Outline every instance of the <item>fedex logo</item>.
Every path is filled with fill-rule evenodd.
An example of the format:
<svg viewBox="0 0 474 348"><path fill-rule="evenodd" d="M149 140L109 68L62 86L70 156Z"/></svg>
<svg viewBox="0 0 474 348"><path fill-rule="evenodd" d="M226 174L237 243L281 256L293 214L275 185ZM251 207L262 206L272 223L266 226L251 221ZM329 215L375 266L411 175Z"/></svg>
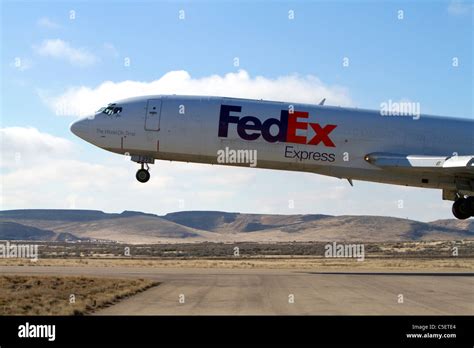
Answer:
<svg viewBox="0 0 474 348"><path fill-rule="evenodd" d="M291 113L287 110L281 110L280 119L272 118L267 119L262 124L261 120L253 116L246 116L242 117L229 115L232 112L241 112L242 106L225 105L221 105L219 123L218 137L227 137L228 133L229 123L237 124L237 132L240 138L251 141L255 140L262 136L264 140L271 143L278 142L282 142L302 144L315 145L322 143L327 147L336 147L328 135L338 126L329 124L324 127L317 123L310 123L304 120L309 118L308 112L303 112L295 111ZM311 129L316 133L313 137L309 139L304 135L297 135L297 130L308 130ZM270 129L274 124L278 129L277 134L271 134Z"/></svg>

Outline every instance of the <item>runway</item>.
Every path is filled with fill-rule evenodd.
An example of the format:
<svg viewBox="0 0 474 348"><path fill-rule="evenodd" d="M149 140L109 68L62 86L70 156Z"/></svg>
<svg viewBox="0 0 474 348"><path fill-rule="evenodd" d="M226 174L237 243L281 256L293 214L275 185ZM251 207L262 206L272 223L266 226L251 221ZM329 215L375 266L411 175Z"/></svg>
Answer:
<svg viewBox="0 0 474 348"><path fill-rule="evenodd" d="M82 275L119 278L126 277L149 278L157 281L161 284L95 313L99 315L200 315L204 314L235 315L413 315L474 315L474 273L402 273L366 272L362 273L348 272L311 272L307 270L221 269L170 268L100 267L54 267L32 266L8 266L0 268L0 274Z"/></svg>

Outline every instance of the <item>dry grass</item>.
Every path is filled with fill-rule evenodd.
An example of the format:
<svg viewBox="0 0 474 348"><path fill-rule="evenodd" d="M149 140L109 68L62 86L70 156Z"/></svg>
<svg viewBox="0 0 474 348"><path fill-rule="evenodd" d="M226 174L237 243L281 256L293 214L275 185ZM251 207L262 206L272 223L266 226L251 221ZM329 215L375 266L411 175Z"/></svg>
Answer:
<svg viewBox="0 0 474 348"><path fill-rule="evenodd" d="M0 315L80 315L89 313L114 303L121 299L145 290L158 284L149 280L139 279L109 279L81 276L77 277L69 276L18 276L0 276ZM75 303L70 303L72 293L75 297Z"/></svg>
<svg viewBox="0 0 474 348"><path fill-rule="evenodd" d="M168 268L193 268L256 269L308 269L325 271L330 270L366 270L373 271L382 270L405 271L454 271L465 272L474 270L474 259L457 257L445 258L398 258L394 257L386 258L366 258L363 262L353 259L321 258L309 257L273 257L267 258L200 259L129 259L125 258L115 259L94 258L40 259L36 262L14 259L0 259L0 266L46 266L123 267Z"/></svg>

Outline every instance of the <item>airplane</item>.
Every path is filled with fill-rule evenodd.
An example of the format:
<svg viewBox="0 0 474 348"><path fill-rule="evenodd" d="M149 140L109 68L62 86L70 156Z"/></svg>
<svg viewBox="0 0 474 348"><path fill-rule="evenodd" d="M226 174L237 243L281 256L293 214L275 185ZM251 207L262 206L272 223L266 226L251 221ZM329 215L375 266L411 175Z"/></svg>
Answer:
<svg viewBox="0 0 474 348"><path fill-rule="evenodd" d="M352 108L325 106L323 100L319 105L221 97L199 96L158 95L131 98L111 103L101 108L94 114L74 122L70 127L72 133L95 146L119 154L126 155L141 166L135 175L138 182L145 183L150 179L149 166L156 160L164 160L240 166L248 166L246 154L255 152L258 157L255 167L279 170L310 172L345 179L352 185L354 180L436 189L442 189L442 199L454 201L451 212L457 219L465 219L474 216L474 121L469 119L423 115L416 117L382 115L380 111L375 111ZM223 161L222 153L225 149L226 153Z"/></svg>

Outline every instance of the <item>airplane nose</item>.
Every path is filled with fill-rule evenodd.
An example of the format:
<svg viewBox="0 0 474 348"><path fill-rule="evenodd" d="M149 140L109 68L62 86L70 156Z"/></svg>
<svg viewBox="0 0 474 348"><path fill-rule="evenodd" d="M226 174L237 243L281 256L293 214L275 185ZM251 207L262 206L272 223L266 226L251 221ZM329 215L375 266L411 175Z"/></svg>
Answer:
<svg viewBox="0 0 474 348"><path fill-rule="evenodd" d="M81 119L71 124L70 129L72 133L79 137L83 139L88 135L89 131L89 124L88 119Z"/></svg>

